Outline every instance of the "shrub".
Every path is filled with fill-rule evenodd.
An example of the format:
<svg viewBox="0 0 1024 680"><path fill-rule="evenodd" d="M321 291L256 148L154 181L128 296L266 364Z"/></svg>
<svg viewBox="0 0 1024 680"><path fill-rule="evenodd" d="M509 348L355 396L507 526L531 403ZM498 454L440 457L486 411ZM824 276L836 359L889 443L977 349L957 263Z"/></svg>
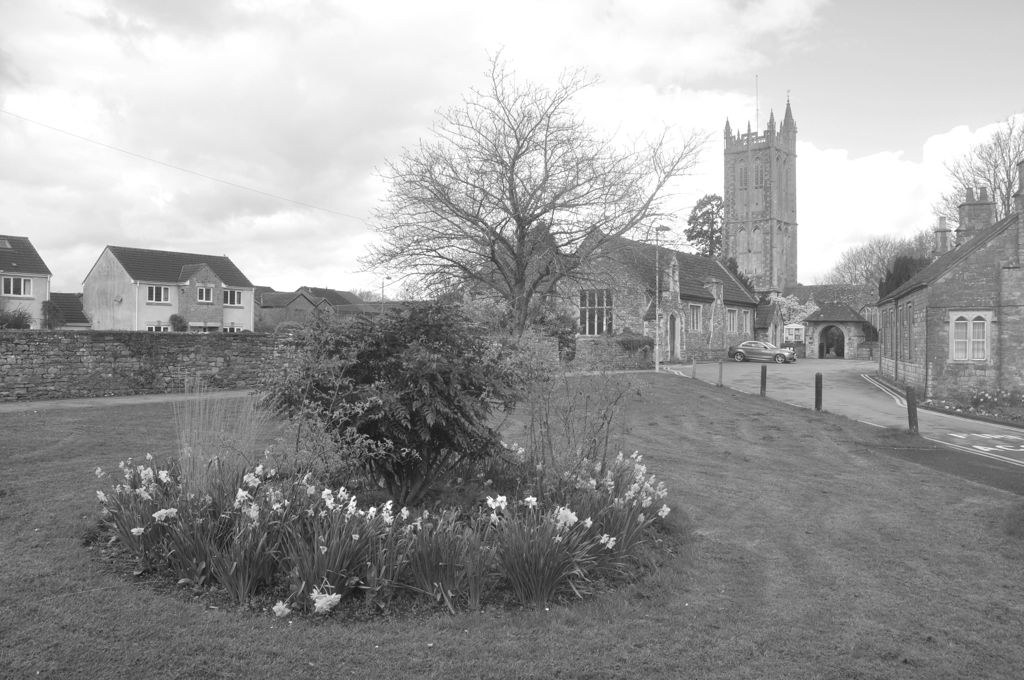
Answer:
<svg viewBox="0 0 1024 680"><path fill-rule="evenodd" d="M628 376L607 372L586 376L571 375L557 366L537 360L529 369L529 386L523 407L525 446L511 445L504 454L520 461L524 473L532 479L535 492L546 501L548 492L595 469L600 477L604 475L610 458L618 451L625 428L630 400L640 392Z"/></svg>
<svg viewBox="0 0 1024 680"><path fill-rule="evenodd" d="M321 319L297 337L295 365L268 380L263 386L271 401L287 415L319 419L338 439L344 454L349 455L400 504L412 504L421 500L431 484L469 460L485 458L494 454L500 438L488 423L495 409L512 405L519 380L502 347L489 340L455 308L434 304L408 305L378 317L362 317L351 323L332 325Z"/></svg>
<svg viewBox="0 0 1024 680"><path fill-rule="evenodd" d="M172 314L169 318L169 323L173 332L187 332L189 327L186 319L181 314Z"/></svg>
<svg viewBox="0 0 1024 680"><path fill-rule="evenodd" d="M21 330L25 330L30 329L33 319L31 314L28 310L21 308L11 310L0 309L0 329Z"/></svg>

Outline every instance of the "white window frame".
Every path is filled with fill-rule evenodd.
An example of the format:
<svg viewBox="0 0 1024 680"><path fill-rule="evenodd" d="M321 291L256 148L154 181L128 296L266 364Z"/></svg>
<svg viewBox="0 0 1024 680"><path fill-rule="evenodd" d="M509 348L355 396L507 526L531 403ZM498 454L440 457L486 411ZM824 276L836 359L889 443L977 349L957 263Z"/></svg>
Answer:
<svg viewBox="0 0 1024 680"><path fill-rule="evenodd" d="M28 298L33 297L32 292L32 284L33 280L31 278L16 276L4 276L2 279L2 286L0 290L3 296L9 297ZM17 288L20 292L14 292Z"/></svg>
<svg viewBox="0 0 1024 680"><path fill-rule="evenodd" d="M170 326L157 324L155 325L148 325L146 329L149 332L170 332Z"/></svg>
<svg viewBox="0 0 1024 680"><path fill-rule="evenodd" d="M742 332L747 333L752 333L751 314L751 310L745 308L742 312Z"/></svg>
<svg viewBox="0 0 1024 680"><path fill-rule="evenodd" d="M213 287L207 287L201 286L197 288L197 302L204 303L213 303L212 293L213 295Z"/></svg>
<svg viewBox="0 0 1024 680"><path fill-rule="evenodd" d="M607 335L613 333L614 299L611 289L584 289L580 291L579 310L579 334L587 336Z"/></svg>
<svg viewBox="0 0 1024 680"><path fill-rule="evenodd" d="M992 311L978 310L949 311L949 344L948 353L949 361L953 363L977 363L990 361L991 331L994 316Z"/></svg>
<svg viewBox="0 0 1024 680"><path fill-rule="evenodd" d="M243 305L242 295L243 291L232 289L224 289L223 294L223 304L227 306L239 307Z"/></svg>
<svg viewBox="0 0 1024 680"><path fill-rule="evenodd" d="M729 333L737 333L737 328L739 315L737 309L727 308L727 327Z"/></svg>
<svg viewBox="0 0 1024 680"><path fill-rule="evenodd" d="M687 312L687 330L691 332L700 332L702 329L702 314L703 306L699 304L689 304Z"/></svg>
<svg viewBox="0 0 1024 680"><path fill-rule="evenodd" d="M800 324L788 324L784 326L784 341L789 342L804 342L806 329L804 325Z"/></svg>
<svg viewBox="0 0 1024 680"><path fill-rule="evenodd" d="M240 333L243 329L239 326L226 326L221 329L223 333Z"/></svg>
<svg viewBox="0 0 1024 680"><path fill-rule="evenodd" d="M147 288L147 303L161 304L170 302L169 295L169 286L148 285Z"/></svg>

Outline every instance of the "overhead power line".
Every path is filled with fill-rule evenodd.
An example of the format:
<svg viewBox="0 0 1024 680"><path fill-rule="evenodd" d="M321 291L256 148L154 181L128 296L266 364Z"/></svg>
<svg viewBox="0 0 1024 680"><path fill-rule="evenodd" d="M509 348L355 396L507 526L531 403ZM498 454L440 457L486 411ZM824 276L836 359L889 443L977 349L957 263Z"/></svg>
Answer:
<svg viewBox="0 0 1024 680"><path fill-rule="evenodd" d="M370 226L363 218L347 213L293 199L252 187L240 184L153 158L96 140L28 118L1 108L0 112L16 119L57 132L85 142L175 170L239 189L308 208L354 219Z"/></svg>

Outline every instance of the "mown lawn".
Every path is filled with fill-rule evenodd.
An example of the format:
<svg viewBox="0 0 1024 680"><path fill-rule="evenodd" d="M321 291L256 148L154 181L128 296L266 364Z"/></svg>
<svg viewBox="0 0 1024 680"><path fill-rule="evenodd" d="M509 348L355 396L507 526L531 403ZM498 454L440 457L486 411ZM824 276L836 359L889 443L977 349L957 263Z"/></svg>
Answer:
<svg viewBox="0 0 1024 680"><path fill-rule="evenodd" d="M169 403L0 414L0 677L7 678L545 678L1019 678L1024 664L1024 514L1020 497L940 473L900 457L923 448L922 440L689 380L650 374L635 377L643 389L632 413L627 442L669 486L675 549L658 572L638 584L548 611L492 610L472 615L426 615L352 623L341 617L281 621L265 612L213 609L184 591L134 581L83 547L82 537L95 522L95 467L113 468L122 457L174 451L173 417Z"/></svg>

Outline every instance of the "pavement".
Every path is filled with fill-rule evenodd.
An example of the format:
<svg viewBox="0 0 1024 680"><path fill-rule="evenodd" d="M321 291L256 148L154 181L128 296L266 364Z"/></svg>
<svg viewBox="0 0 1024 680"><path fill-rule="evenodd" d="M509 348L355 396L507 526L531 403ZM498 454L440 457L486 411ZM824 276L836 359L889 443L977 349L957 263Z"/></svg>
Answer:
<svg viewBox="0 0 1024 680"><path fill-rule="evenodd" d="M127 405L174 402L197 398L226 398L248 396L252 390L222 390L220 391L206 391L199 395L192 393L174 393L82 398L43 400L26 400L6 402L0 402L0 413L8 413L103 407L115 407Z"/></svg>

